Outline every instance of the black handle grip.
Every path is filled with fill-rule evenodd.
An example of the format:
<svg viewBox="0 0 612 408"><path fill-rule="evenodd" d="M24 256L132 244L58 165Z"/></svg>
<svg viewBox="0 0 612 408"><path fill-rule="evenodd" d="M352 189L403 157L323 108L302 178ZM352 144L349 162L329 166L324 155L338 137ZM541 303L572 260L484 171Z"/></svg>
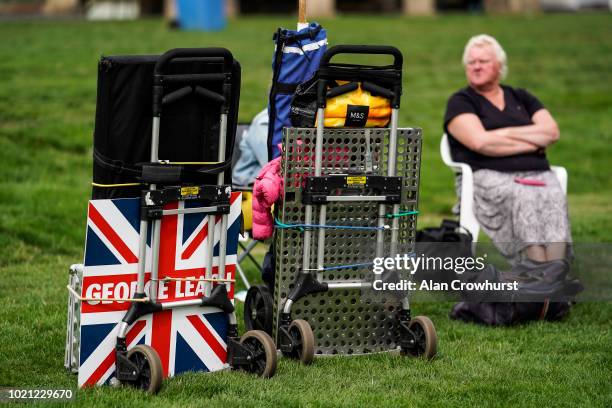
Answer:
<svg viewBox="0 0 612 408"><path fill-rule="evenodd" d="M186 86L170 93L162 97L162 105L165 105L173 103L184 97L185 97L193 92L192 88L190 86Z"/></svg>
<svg viewBox="0 0 612 408"><path fill-rule="evenodd" d="M403 61L403 56L397 48L392 46L370 45L337 45L328 49L323 56L321 61L321 65L328 65L332 57L339 54L355 54L378 55L389 55L394 57L394 61L393 65L395 69L400 70L402 69Z"/></svg>
<svg viewBox="0 0 612 408"><path fill-rule="evenodd" d="M379 95L391 100L394 98L395 94L393 91L372 83L364 81L362 84L362 89L367 91L371 93L373 95Z"/></svg>
<svg viewBox="0 0 612 408"><path fill-rule="evenodd" d="M328 98L332 98L355 90L359 87L357 82L352 82L350 83L344 84L331 89L327 91L326 96Z"/></svg>
<svg viewBox="0 0 612 408"><path fill-rule="evenodd" d="M194 89L196 95L222 105L226 104L226 98L222 95L218 93L199 86L196 86Z"/></svg>
<svg viewBox="0 0 612 408"><path fill-rule="evenodd" d="M176 48L168 51L162 55L160 57L155 66L154 73L156 75L162 75L166 66L171 60L179 58L217 57L223 58L224 65L223 72L226 73L231 73L233 64L233 56L230 51L224 48L219 47L217 48Z"/></svg>

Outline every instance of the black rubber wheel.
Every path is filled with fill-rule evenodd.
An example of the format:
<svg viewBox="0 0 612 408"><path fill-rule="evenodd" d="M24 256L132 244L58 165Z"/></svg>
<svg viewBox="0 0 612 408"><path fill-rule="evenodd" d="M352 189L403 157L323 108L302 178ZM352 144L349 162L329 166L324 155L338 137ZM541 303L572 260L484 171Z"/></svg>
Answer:
<svg viewBox="0 0 612 408"><path fill-rule="evenodd" d="M409 326L410 331L414 334L414 338L415 342L414 346L406 350L402 350L404 354L408 354L414 357L421 357L428 360L433 359L437 352L437 334L432 321L427 316L418 316L410 321Z"/></svg>
<svg viewBox="0 0 612 408"><path fill-rule="evenodd" d="M240 339L240 343L249 349L253 354L253 359L249 365L241 366L241 368L250 373L255 374L263 378L270 378L275 374L277 363L277 356L275 344L271 337L266 333L260 330L252 330L245 333Z"/></svg>
<svg viewBox="0 0 612 408"><path fill-rule="evenodd" d="M272 335L273 318L273 301L271 293L266 285L257 285L249 288L246 296L244 310L244 319L246 330L261 330L270 335Z"/></svg>
<svg viewBox="0 0 612 408"><path fill-rule="evenodd" d="M306 320L298 319L291 322L289 326L288 331L292 339L291 341L293 346L291 353L285 353L285 355L291 358L300 360L304 364L308 365L313 361L314 353L314 335L310 325Z"/></svg>
<svg viewBox="0 0 612 408"><path fill-rule="evenodd" d="M145 345L137 345L127 352L128 359L138 367L140 372L140 375L136 381L129 383L132 385L151 394L157 393L161 387L163 379L163 373L161 361L157 352L152 347Z"/></svg>

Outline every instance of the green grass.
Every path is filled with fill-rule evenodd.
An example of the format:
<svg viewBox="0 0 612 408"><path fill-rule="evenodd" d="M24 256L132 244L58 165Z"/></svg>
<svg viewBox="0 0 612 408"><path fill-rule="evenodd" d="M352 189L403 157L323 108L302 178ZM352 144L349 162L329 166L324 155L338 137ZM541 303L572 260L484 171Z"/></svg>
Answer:
<svg viewBox="0 0 612 408"><path fill-rule="evenodd" d="M0 27L0 253L0 386L76 388L76 378L63 371L67 266L82 259L87 199L90 191L92 135L95 111L96 65L99 55L157 53L173 47L220 46L230 48L243 67L240 119L245 122L264 107L271 74L271 36L277 25L294 26L293 18L261 17L233 20L222 33L190 33L167 30L160 20L119 23L54 22L50 21L3 22ZM373 405L394 406L506 406L512 404L531 406L612 406L612 332L612 306L608 303L577 304L566 321L558 323L535 323L512 328L486 328L449 321L449 304L426 303L413 305L414 313L430 315L438 328L440 357L430 363L385 355L348 358L322 358L309 368L281 359L276 377L265 381L235 372L184 375L167 381L161 394L152 398L129 389L98 388L77 393L77 402L82 405L119 406L299 406ZM434 225L447 216L454 201L451 172L440 162L438 147L446 98L465 83L460 61L463 45L472 34L486 32L496 36L509 54L510 84L527 88L540 97L559 122L563 138L548 152L551 161L569 169L569 205L575 242L612 242L610 155L612 136L612 16L604 13L518 17L449 16L412 19L396 17L344 17L324 22L331 43L388 43L399 47L405 55L404 88L400 125L424 128L419 226Z"/></svg>

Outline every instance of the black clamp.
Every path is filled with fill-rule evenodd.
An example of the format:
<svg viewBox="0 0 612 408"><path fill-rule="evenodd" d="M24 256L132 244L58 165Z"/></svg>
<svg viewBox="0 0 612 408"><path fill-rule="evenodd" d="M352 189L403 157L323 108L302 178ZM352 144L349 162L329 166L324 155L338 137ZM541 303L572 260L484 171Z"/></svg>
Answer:
<svg viewBox="0 0 612 408"><path fill-rule="evenodd" d="M228 314L234 312L235 309L233 304L229 299L228 293L225 284L221 284L214 287L211 292L210 296L202 298L201 306L208 306L218 308L224 312Z"/></svg>
<svg viewBox="0 0 612 408"><path fill-rule="evenodd" d="M198 185L196 186L177 186L167 187L157 190L147 190L142 192L141 199L141 219L145 220L158 219L162 218L164 205L172 202L196 200L202 203L203 206L217 206L216 214L229 214L230 210L230 206L231 186L227 185L216 186L214 185Z"/></svg>
<svg viewBox="0 0 612 408"><path fill-rule="evenodd" d="M138 366L127 358L127 346L125 338L117 338L117 342L115 348L116 377L120 381L127 382L137 381L140 375L140 370Z"/></svg>
<svg viewBox="0 0 612 408"><path fill-rule="evenodd" d="M347 175L330 175L317 177L313 176L306 177L305 187L302 193L302 203L306 205L319 204L325 204L328 198L333 190L360 190L371 189L378 195L385 196L381 202L392 204L397 204L401 203L401 198L403 177L394 177L370 175L358 174L349 174Z"/></svg>

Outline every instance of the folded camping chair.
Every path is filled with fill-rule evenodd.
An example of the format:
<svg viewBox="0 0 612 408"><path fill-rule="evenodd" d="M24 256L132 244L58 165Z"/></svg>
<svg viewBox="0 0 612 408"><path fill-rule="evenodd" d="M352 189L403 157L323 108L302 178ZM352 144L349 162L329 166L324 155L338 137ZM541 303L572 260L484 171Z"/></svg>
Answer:
<svg viewBox="0 0 612 408"><path fill-rule="evenodd" d="M248 258L261 275L263 271L262 265L254 258L252 251L262 242L249 238L252 234L252 195L253 187L252 176L260 170L253 171L253 167L258 168L261 164L255 152L246 152L242 150L251 148L252 144L248 144L243 141L247 134L251 126L258 126L267 127L267 110L264 110L255 116L251 123L241 123L237 125L236 142L237 147L234 151L232 159L233 166L232 183L233 190L242 192L242 211L243 221L242 228L244 233L241 237L238 243L241 250L238 254L236 266L247 291L251 286L241 264ZM244 301L246 295L246 291L241 291L235 294L236 299Z"/></svg>

